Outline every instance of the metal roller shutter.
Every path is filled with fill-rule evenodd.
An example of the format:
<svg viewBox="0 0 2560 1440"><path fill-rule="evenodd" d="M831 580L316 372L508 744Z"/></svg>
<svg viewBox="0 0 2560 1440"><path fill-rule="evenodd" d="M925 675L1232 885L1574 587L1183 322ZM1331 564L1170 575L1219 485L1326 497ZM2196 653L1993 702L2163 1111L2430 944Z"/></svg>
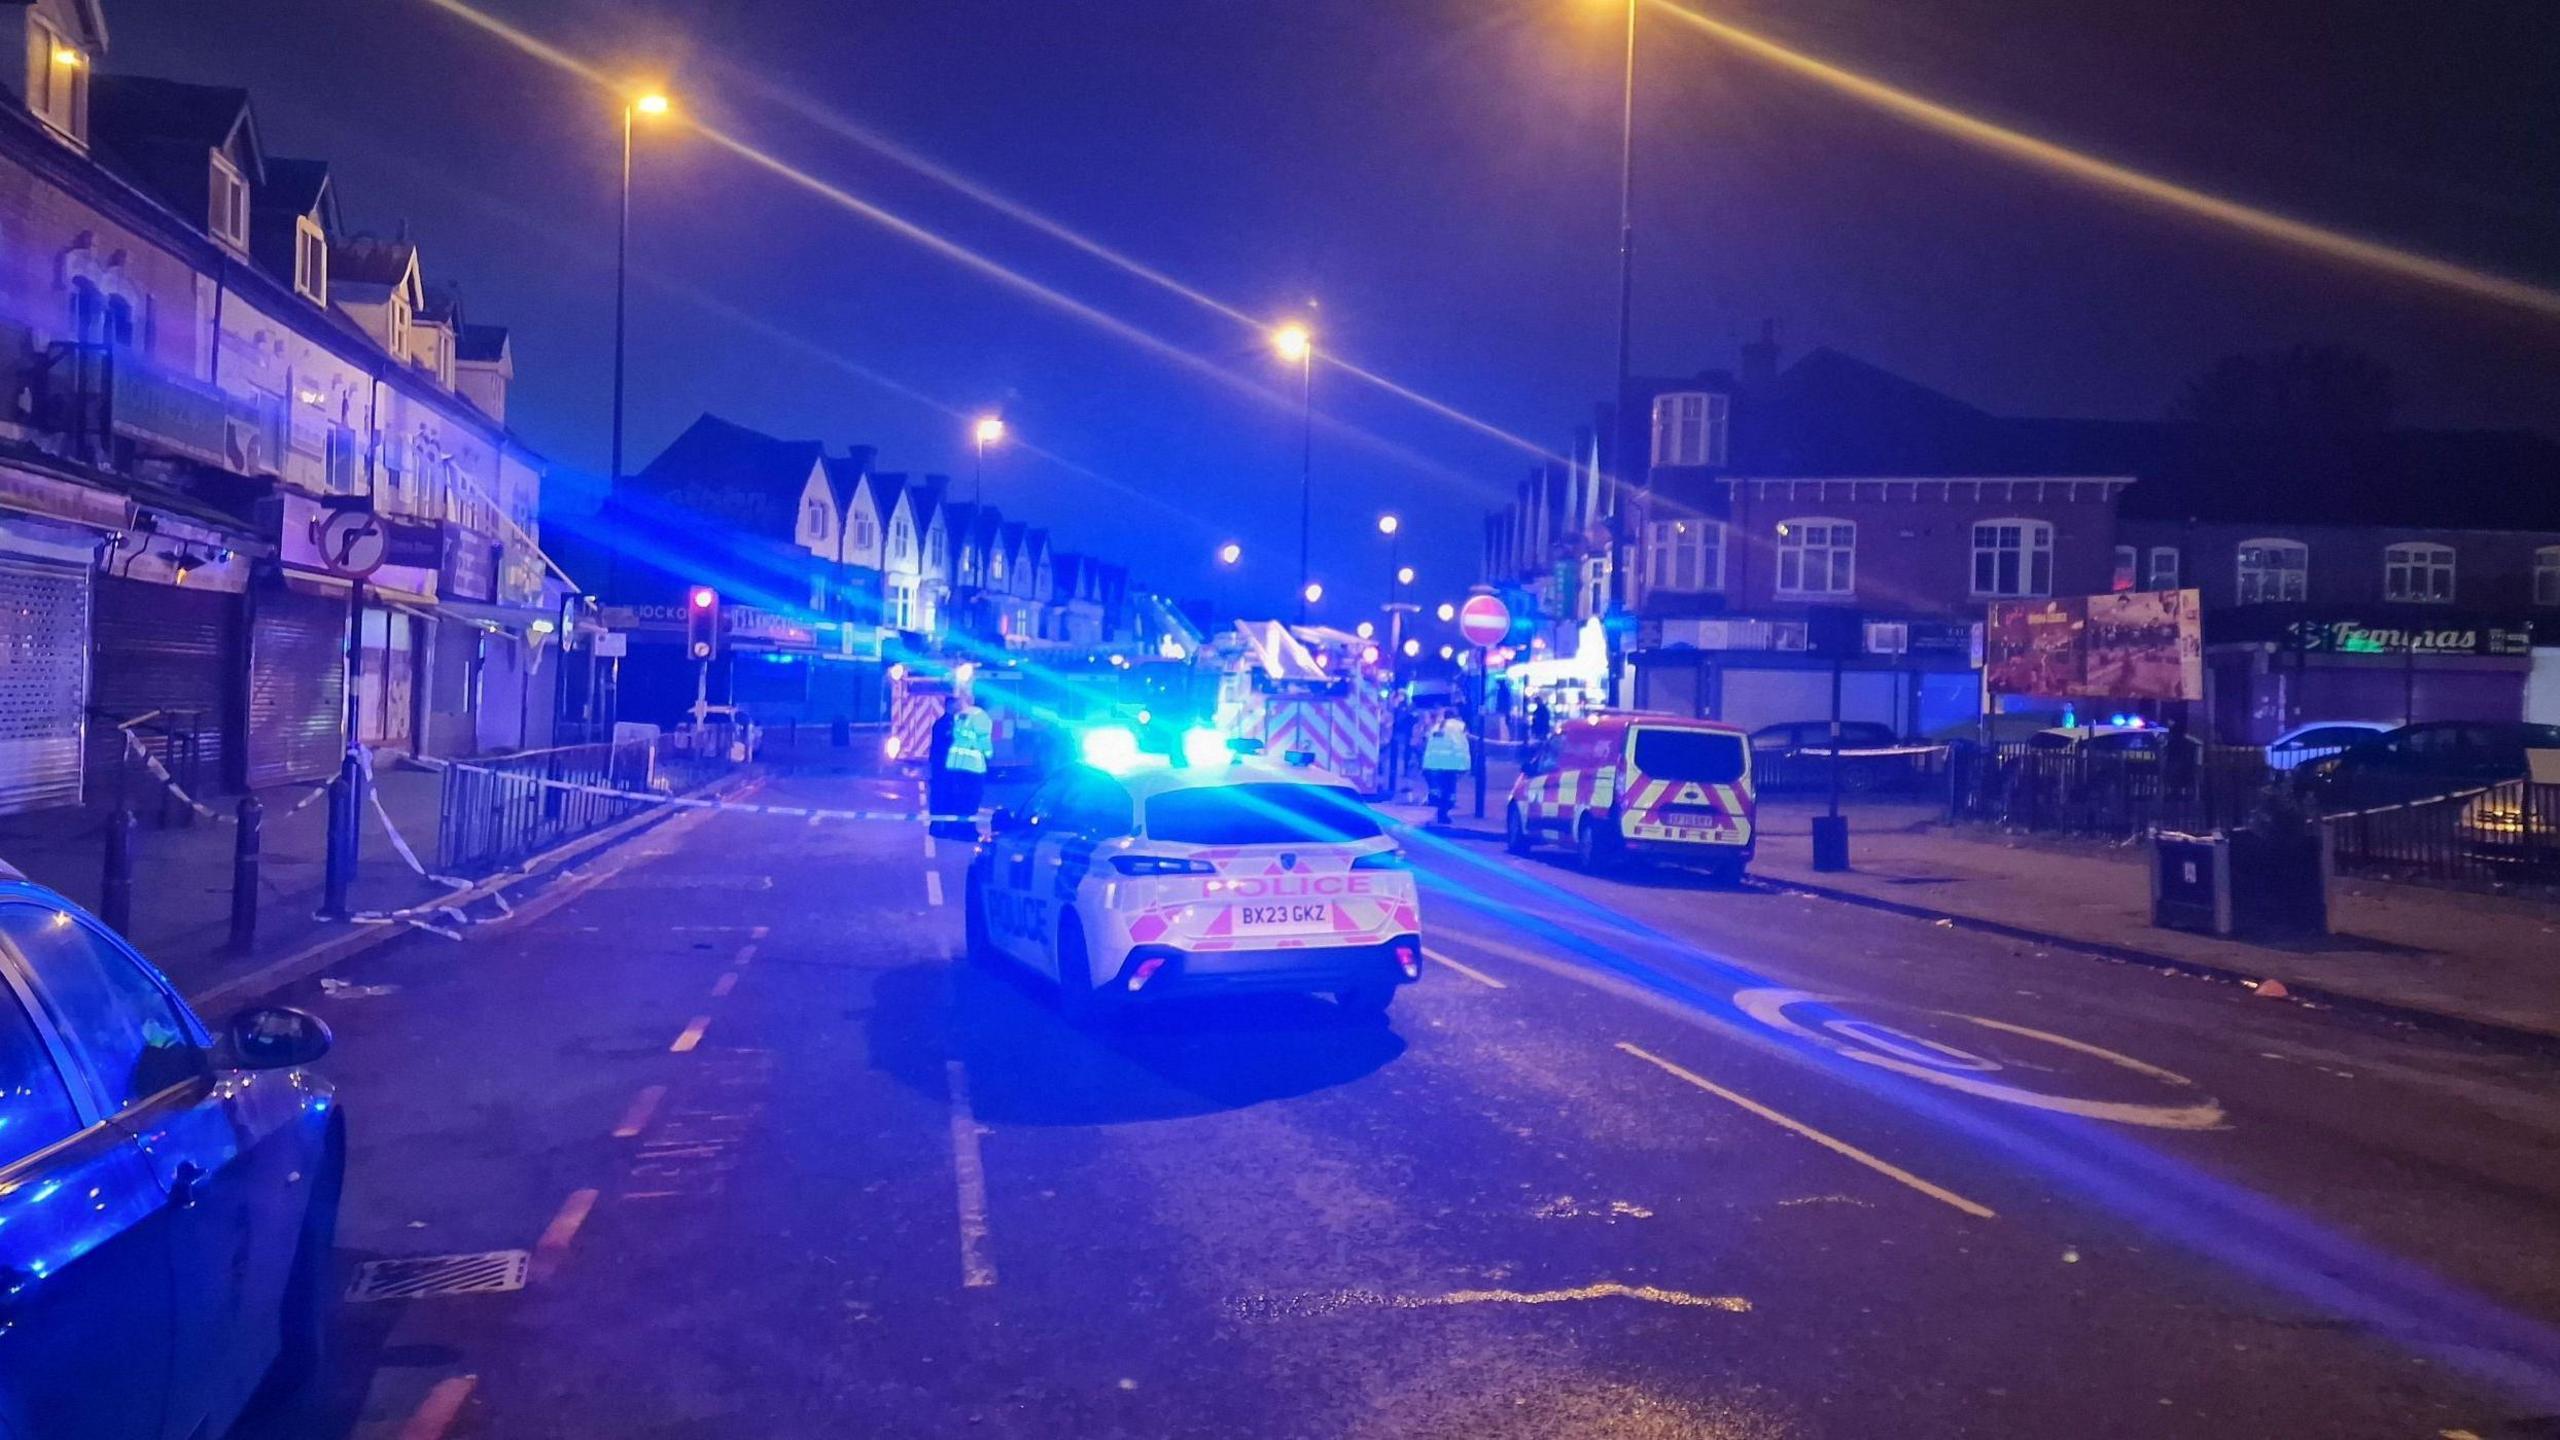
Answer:
<svg viewBox="0 0 2560 1440"><path fill-rule="evenodd" d="M82 797L82 744L89 632L90 572L83 564L0 553L0 814L78 803Z"/></svg>
<svg viewBox="0 0 2560 1440"><path fill-rule="evenodd" d="M88 760L92 793L110 792L125 752L118 722L157 711L170 718L194 714L201 751L195 789L210 792L227 784L237 724L231 679L237 673L241 595L200 588L192 590L105 575L98 580L94 600L94 654ZM156 726L143 726L134 731L151 753L175 770L168 741Z"/></svg>
<svg viewBox="0 0 2560 1440"><path fill-rule="evenodd" d="M332 779L345 752L345 600L336 597L266 589L251 596L250 661L243 732L246 784L253 790L288 783Z"/></svg>

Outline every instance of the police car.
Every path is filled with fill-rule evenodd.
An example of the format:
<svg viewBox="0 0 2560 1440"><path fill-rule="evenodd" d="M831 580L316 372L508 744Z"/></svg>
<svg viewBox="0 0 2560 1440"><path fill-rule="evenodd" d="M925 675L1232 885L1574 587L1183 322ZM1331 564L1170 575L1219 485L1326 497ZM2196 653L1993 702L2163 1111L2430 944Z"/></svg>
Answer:
<svg viewBox="0 0 2560 1440"><path fill-rule="evenodd" d="M1326 992L1345 1012L1382 1017L1400 987L1418 979L1422 958L1416 885L1402 853L1347 781L1323 770L1213 752L1169 759L1137 756L1132 736L1117 763L1069 766L1040 788L1021 815L1002 812L972 861L963 902L967 942L973 960L1011 959L1057 981L1069 1017L1084 1022L1114 1004L1169 994L1259 991Z"/></svg>

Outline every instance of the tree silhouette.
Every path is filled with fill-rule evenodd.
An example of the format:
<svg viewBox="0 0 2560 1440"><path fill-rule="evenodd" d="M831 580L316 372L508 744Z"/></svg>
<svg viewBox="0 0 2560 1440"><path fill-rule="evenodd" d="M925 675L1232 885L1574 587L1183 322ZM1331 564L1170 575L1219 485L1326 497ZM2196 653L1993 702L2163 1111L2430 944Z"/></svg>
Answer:
<svg viewBox="0 0 2560 1440"><path fill-rule="evenodd" d="M2397 385L2390 367L2369 354L2339 345L2300 343L2282 351L2226 356L2187 383L2169 410L2171 419L2234 433L2299 434L2363 432L2388 428L2393 418Z"/></svg>

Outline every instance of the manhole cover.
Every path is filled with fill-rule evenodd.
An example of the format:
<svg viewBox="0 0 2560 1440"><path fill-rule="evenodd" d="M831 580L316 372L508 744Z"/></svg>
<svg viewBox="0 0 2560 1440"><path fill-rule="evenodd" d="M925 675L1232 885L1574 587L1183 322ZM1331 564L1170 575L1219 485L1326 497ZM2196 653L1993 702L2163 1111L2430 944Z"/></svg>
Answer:
<svg viewBox="0 0 2560 1440"><path fill-rule="evenodd" d="M522 1289L526 1281L529 1254L522 1249L371 1261L360 1266L347 1297L351 1301L377 1301L466 1294L497 1293Z"/></svg>

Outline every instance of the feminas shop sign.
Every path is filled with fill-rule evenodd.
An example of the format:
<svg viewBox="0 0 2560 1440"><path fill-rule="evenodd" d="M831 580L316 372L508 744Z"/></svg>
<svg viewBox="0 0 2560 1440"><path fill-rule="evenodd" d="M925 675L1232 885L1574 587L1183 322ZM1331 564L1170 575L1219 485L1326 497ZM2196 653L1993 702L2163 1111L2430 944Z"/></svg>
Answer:
<svg viewBox="0 0 2560 1440"><path fill-rule="evenodd" d="M2532 652L2532 629L2527 623L2454 623L2435 626L2373 625L2352 619L2295 621L2286 628L2285 648L2304 652L2409 656L2526 656Z"/></svg>

